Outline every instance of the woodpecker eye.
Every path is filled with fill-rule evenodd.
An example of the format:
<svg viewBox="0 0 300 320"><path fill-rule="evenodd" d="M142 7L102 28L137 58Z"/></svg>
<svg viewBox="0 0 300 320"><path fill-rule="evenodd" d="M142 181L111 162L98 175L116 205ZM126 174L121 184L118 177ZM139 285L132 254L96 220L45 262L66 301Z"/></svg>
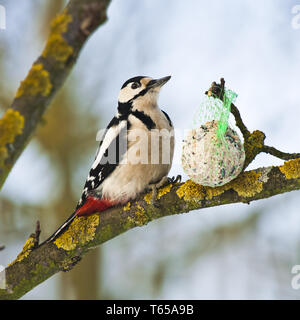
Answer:
<svg viewBox="0 0 300 320"><path fill-rule="evenodd" d="M132 89L135 89L141 86L140 85L138 82L134 82L131 86Z"/></svg>

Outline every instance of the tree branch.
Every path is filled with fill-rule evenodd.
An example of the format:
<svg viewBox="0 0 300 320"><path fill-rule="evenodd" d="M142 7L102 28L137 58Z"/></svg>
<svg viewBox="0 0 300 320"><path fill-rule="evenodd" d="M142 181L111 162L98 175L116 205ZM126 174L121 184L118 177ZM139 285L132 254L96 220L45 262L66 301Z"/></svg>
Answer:
<svg viewBox="0 0 300 320"><path fill-rule="evenodd" d="M235 116L236 125L240 130L243 136L244 140L244 145L246 157L243 170L245 170L249 164L253 161L258 154L262 152L270 154L279 158L283 160L288 160L295 159L300 157L300 153L287 153L277 150L276 148L265 145L264 142L266 135L261 130L256 130L251 133L247 128L242 119L239 111L237 107L231 102L231 113ZM208 91L204 93L208 95L219 99L223 101L225 92L225 79L221 77L219 85L214 81Z"/></svg>
<svg viewBox="0 0 300 320"><path fill-rule="evenodd" d="M299 158L300 157L300 153L286 153L278 150L274 147L269 146L265 145L262 148L262 152L267 153L274 156L279 158L283 160L287 160Z"/></svg>
<svg viewBox="0 0 300 320"><path fill-rule="evenodd" d="M41 56L35 61L26 78L21 82L11 106L0 120L0 188L1 188L14 164L26 146L30 139L48 106L55 95L61 87L76 61L83 46L91 33L100 25L106 21L106 10L111 0L71 0L62 13L58 15L52 22L51 27L51 31Z"/></svg>
<svg viewBox="0 0 300 320"><path fill-rule="evenodd" d="M0 291L0 299L16 299L21 297L27 292L59 271L69 271L86 254L88 250L101 244L137 226L143 226L150 222L159 218L225 204L238 203L248 203L252 201L267 198L279 194L300 189L300 158L286 162L280 167L270 167L244 172L231 182L223 186L214 188L201 186L189 180L184 183L175 183L159 189L157 197L159 206L158 208L150 204L152 193L144 194L136 200L128 203L123 207L115 207L99 214L97 213L87 217L77 217L66 231L53 242L36 247L35 243L36 235L31 235L25 244L24 248L15 261L10 264L5 270L6 280L6 287Z"/></svg>

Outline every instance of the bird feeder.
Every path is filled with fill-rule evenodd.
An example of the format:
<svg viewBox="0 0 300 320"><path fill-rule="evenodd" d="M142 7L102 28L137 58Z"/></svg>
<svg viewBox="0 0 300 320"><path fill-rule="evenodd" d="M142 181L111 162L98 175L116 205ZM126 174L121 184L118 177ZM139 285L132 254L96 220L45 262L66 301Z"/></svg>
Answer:
<svg viewBox="0 0 300 320"><path fill-rule="evenodd" d="M206 96L201 104L199 111L196 117L194 128L188 131L183 143L181 162L183 169L192 181L202 185L212 187L221 186L236 178L243 169L245 158L245 153L242 141L237 133L229 124L230 105L235 99L237 94L230 90L224 89L224 94L223 101L212 96Z"/></svg>

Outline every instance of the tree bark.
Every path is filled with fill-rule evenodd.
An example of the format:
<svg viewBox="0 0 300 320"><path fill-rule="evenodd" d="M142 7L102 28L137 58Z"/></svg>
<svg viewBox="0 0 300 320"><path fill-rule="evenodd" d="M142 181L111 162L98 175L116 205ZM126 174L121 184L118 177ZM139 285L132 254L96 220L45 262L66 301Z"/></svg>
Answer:
<svg viewBox="0 0 300 320"><path fill-rule="evenodd" d="M63 11L51 22L51 31L43 51L39 58L35 61L26 78L21 82L11 106L0 120L0 188L2 187L12 167L28 143L43 115L53 98L65 81L77 59L82 48L88 38L97 27L106 21L106 10L111 0L71 0Z"/></svg>
<svg viewBox="0 0 300 320"><path fill-rule="evenodd" d="M159 189L157 197L159 208L150 204L152 193L144 194L133 202L129 202L123 207L115 207L101 213L96 213L87 217L79 217L74 220L68 229L53 242L37 246L35 234L31 235L25 244L24 248L15 261L10 264L2 273L6 279L5 288L0 289L0 299L16 299L21 297L40 283L44 281L59 271L69 271L91 249L135 227L142 227L151 221L159 218L187 212L194 210L234 203L246 203L274 196L278 194L300 189L300 158L285 162L283 166L273 167L265 167L250 171L243 172L234 180L223 186L214 188L202 186L194 183L189 180L184 183L171 184Z"/></svg>

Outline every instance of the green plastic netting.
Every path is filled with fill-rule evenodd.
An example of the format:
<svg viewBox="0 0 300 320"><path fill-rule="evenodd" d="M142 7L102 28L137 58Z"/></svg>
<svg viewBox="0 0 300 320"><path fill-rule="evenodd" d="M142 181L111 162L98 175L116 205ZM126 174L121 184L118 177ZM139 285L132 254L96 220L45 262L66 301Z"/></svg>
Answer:
<svg viewBox="0 0 300 320"><path fill-rule="evenodd" d="M237 95L235 92L229 89L225 89L223 101L219 99L212 96L205 95L198 111L195 116L194 121L194 127L198 127L200 125L204 124L209 121L217 121L218 123L217 137L221 140L224 139L225 134L228 126L229 117L231 109L231 103L235 102Z"/></svg>
<svg viewBox="0 0 300 320"><path fill-rule="evenodd" d="M237 176L242 170L245 158L244 148L238 134L230 127L229 122L230 109L231 103L235 101L237 94L231 90L225 89L223 101L217 98L210 96L205 96L194 119L193 129L189 130L183 144L182 159L182 166L186 174L195 182L204 185L213 187L224 185Z"/></svg>

